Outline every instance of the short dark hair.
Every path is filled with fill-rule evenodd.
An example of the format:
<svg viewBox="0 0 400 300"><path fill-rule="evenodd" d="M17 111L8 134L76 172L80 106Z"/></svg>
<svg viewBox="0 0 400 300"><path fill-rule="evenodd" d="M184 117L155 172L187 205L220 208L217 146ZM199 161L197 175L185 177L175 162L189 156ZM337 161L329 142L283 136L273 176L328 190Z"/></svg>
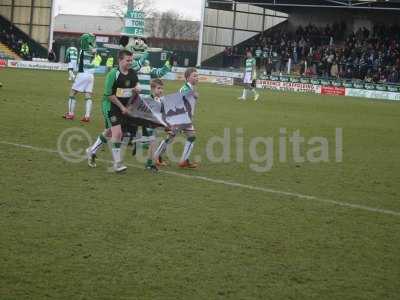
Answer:
<svg viewBox="0 0 400 300"><path fill-rule="evenodd" d="M156 87L157 86L164 86L164 84L162 80L158 78L152 80L150 85L152 89Z"/></svg>
<svg viewBox="0 0 400 300"><path fill-rule="evenodd" d="M118 59L121 60L125 58L127 56L131 56L133 55L130 51L126 50L120 50L118 54Z"/></svg>
<svg viewBox="0 0 400 300"><path fill-rule="evenodd" d="M186 80L192 75L190 74L197 73L197 69L192 67L191 67L187 69L184 74Z"/></svg>
<svg viewBox="0 0 400 300"><path fill-rule="evenodd" d="M126 47L128 45L129 41L129 37L127 36L122 36L120 39L119 44L123 46L124 47Z"/></svg>

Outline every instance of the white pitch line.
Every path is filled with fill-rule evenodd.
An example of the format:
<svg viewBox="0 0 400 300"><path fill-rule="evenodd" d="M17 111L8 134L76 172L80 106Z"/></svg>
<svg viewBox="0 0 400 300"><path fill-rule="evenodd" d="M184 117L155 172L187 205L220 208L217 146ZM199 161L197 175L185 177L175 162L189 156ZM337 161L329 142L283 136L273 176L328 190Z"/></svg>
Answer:
<svg viewBox="0 0 400 300"><path fill-rule="evenodd" d="M266 193L279 195L292 197L304 200L309 200L335 205L355 209L378 213L400 217L400 212L384 209L371 207L363 205L328 199L297 193L284 191L238 183L234 182L211 178L203 176L191 175L171 171L161 170L159 172L183 178L207 182L240 188L249 190L262 192ZM59 154L57 150L35 147L35 146L13 143L4 141L0 141L0 144L18 147L21 148L28 149L40 152L43 152L55 154ZM140 169L144 169L143 166L140 166L132 164L125 164L128 166ZM97 161L109 162L111 161L100 159Z"/></svg>

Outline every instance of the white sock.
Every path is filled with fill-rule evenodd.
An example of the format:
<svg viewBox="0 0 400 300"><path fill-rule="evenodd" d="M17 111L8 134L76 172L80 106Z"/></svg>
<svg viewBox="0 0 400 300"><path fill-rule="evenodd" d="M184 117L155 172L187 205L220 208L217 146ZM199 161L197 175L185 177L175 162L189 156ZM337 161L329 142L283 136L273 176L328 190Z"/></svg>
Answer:
<svg viewBox="0 0 400 300"><path fill-rule="evenodd" d="M69 70L69 80L73 80L74 78L74 74L72 70Z"/></svg>
<svg viewBox="0 0 400 300"><path fill-rule="evenodd" d="M167 148L168 142L167 144L167 140L163 140L160 144L156 151L154 155L155 159L157 159L162 155L164 154Z"/></svg>
<svg viewBox="0 0 400 300"><path fill-rule="evenodd" d="M90 118L91 113L92 109L93 101L91 99L87 99L86 102L86 111L85 116L86 118Z"/></svg>
<svg viewBox="0 0 400 300"><path fill-rule="evenodd" d="M247 90L245 89L243 89L242 98L245 99L246 99Z"/></svg>
<svg viewBox="0 0 400 300"><path fill-rule="evenodd" d="M74 97L70 97L68 103L68 108L69 114L74 114L75 109L76 105L76 101Z"/></svg>
<svg viewBox="0 0 400 300"><path fill-rule="evenodd" d="M112 153L114 164L117 164L121 162L122 161L121 156L121 143L114 143L112 147Z"/></svg>
<svg viewBox="0 0 400 300"><path fill-rule="evenodd" d="M100 150L103 144L105 144L107 141L104 136L105 135L100 135L102 136L99 136L94 144L90 147L90 151L92 154L96 154L98 150ZM104 140L105 138L105 142Z"/></svg>
<svg viewBox="0 0 400 300"><path fill-rule="evenodd" d="M188 160L193 150L194 144L194 142L192 142L186 141L183 154L181 160L181 161L185 161Z"/></svg>

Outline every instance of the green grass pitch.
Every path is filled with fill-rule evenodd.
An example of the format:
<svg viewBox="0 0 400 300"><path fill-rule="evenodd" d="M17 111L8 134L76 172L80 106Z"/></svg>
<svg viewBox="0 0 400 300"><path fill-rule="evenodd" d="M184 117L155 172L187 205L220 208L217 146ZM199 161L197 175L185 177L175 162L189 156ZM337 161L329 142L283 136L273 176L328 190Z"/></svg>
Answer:
<svg viewBox="0 0 400 300"><path fill-rule="evenodd" d="M97 77L93 122L84 125L77 121L70 122L62 119L70 86L65 72L0 70L0 127L0 299L343 299L400 299L400 103L350 98L263 91L259 102L241 102L236 99L242 93L239 88L203 84L199 85L200 99L196 113L198 136L194 154L202 158L200 169L192 171L180 170L173 164L157 175L144 170L143 163L127 154L126 161L130 167L125 175L116 175L106 171L111 157L107 148L98 155L103 159L96 169L88 169L86 162L70 163L56 153L58 138L63 131L72 127L86 130L93 139L102 130L103 122L100 111L103 77ZM289 156L287 162L279 162L278 152L274 150L274 165L269 172L254 172L250 167L253 162L248 146L256 136L279 138L279 128L286 128L288 135L298 129L306 139L317 136L329 139L329 162L313 163L296 163ZM205 158L205 148L210 138L223 135L225 127L231 130L231 161L222 163L211 162ZM343 163L334 162L335 128L343 128ZM243 162L235 162L236 144L234 139L237 128L243 128L244 149ZM182 82L166 82L167 93L176 91ZM78 99L78 117L83 113L83 99ZM73 147L86 147L85 142L73 141Z"/></svg>

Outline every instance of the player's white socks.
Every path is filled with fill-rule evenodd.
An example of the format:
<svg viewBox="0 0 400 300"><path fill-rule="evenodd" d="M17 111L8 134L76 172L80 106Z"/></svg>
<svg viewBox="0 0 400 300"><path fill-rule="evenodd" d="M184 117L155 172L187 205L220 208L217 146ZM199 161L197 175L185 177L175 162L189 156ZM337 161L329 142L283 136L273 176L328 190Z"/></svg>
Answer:
<svg viewBox="0 0 400 300"><path fill-rule="evenodd" d="M160 143L160 144L156 151L155 150L154 158L157 159L165 153L167 149L167 147L171 142L172 140L168 138L164 140Z"/></svg>
<svg viewBox="0 0 400 300"><path fill-rule="evenodd" d="M181 160L183 162L188 160L193 150L194 146L194 141L191 141L187 140L185 144L184 151Z"/></svg>
<svg viewBox="0 0 400 300"><path fill-rule="evenodd" d="M254 87L252 90L254 96L254 100L257 101L259 99L259 95L256 89Z"/></svg>
<svg viewBox="0 0 400 300"><path fill-rule="evenodd" d="M121 143L113 143L112 148L112 155L114 163L115 164L117 164L121 163L122 159L121 158Z"/></svg>
<svg viewBox="0 0 400 300"><path fill-rule="evenodd" d="M73 116L75 109L76 105L76 101L75 97L70 97L68 101L68 110L69 114L72 114Z"/></svg>
<svg viewBox="0 0 400 300"><path fill-rule="evenodd" d="M243 89L242 99L246 99L247 97L247 89Z"/></svg>
<svg viewBox="0 0 400 300"><path fill-rule="evenodd" d="M107 139L104 134L105 133L103 133L99 135L95 143L90 147L90 151L92 154L96 154L101 148L103 144L107 144Z"/></svg>
<svg viewBox="0 0 400 300"><path fill-rule="evenodd" d="M73 71L71 70L69 70L69 80L71 81L75 79L75 76Z"/></svg>
<svg viewBox="0 0 400 300"><path fill-rule="evenodd" d="M93 104L93 101L89 98L90 99L86 99L86 111L85 116L86 118L90 118Z"/></svg>

